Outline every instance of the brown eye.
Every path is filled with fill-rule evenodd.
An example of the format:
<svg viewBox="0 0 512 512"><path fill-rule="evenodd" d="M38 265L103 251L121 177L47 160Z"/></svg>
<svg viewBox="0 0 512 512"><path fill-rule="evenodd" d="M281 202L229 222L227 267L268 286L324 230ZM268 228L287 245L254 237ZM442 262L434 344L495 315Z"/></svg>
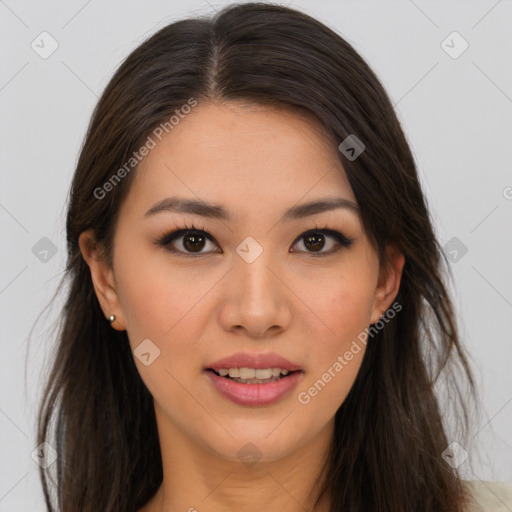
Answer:
<svg viewBox="0 0 512 512"><path fill-rule="evenodd" d="M341 247L350 247L354 240L349 238L337 231L328 229L315 229L302 234L297 240L293 247L302 244L304 249L300 248L300 252L304 252L309 255L314 256L325 256L336 253ZM327 247L327 250L321 250Z"/></svg>
<svg viewBox="0 0 512 512"><path fill-rule="evenodd" d="M187 227L184 229L178 229L166 235L162 238L156 241L157 244L164 247L170 252L178 255L191 256L205 256L212 253L223 253L219 249L213 238L204 231L204 230L192 227ZM311 256L327 256L336 253L342 247L350 247L355 240L350 238L337 231L325 228L323 229L313 229L301 234L293 244L291 252L301 252ZM214 248L208 250L207 246L210 242ZM301 244L304 246L297 251L295 247ZM328 250L323 250L326 246Z"/></svg>
<svg viewBox="0 0 512 512"><path fill-rule="evenodd" d="M203 235L192 233L194 234L188 234L183 236L183 245L186 250L193 252L200 252L203 247L204 247L206 239Z"/></svg>
<svg viewBox="0 0 512 512"><path fill-rule="evenodd" d="M308 235L308 236L304 238L304 244L308 250L315 251L315 252L320 250L324 247L325 243L325 239L323 235L313 234L315 235Z"/></svg>
<svg viewBox="0 0 512 512"><path fill-rule="evenodd" d="M213 239L202 230L193 228L186 228L174 231L164 236L164 237L157 241L157 244L166 248L169 252L187 256L201 256L206 255L212 252L220 252L215 249L216 245L213 241ZM207 247L208 243L213 244L213 249L209 249ZM204 250L206 247L208 250Z"/></svg>

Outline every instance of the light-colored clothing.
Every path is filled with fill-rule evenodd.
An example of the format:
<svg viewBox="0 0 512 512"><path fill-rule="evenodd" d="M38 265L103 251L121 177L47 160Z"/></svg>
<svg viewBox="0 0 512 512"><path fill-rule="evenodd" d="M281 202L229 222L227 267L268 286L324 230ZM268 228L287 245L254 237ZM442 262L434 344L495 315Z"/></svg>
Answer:
<svg viewBox="0 0 512 512"><path fill-rule="evenodd" d="M497 482L475 481L466 481L465 483L472 497L471 503L466 507L466 512L512 512L512 482Z"/></svg>

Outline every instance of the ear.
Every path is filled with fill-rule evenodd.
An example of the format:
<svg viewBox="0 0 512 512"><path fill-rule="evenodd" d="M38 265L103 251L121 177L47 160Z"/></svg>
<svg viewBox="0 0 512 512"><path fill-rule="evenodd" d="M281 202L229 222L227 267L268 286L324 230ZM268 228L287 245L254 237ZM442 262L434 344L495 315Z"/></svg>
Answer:
<svg viewBox="0 0 512 512"><path fill-rule="evenodd" d="M371 319L370 323L372 324L378 321L391 305L398 293L400 285L403 267L405 262L405 257L396 247L389 245L385 251L386 256L379 270L379 274L377 286L372 306Z"/></svg>
<svg viewBox="0 0 512 512"><path fill-rule="evenodd" d="M115 320L112 324L113 328L120 331L125 330L124 321L118 297L116 284L112 268L107 264L102 255L101 249L96 242L93 229L89 229L81 233L78 241L81 253L83 257L90 269L94 289L103 312L107 319L113 314L116 316Z"/></svg>

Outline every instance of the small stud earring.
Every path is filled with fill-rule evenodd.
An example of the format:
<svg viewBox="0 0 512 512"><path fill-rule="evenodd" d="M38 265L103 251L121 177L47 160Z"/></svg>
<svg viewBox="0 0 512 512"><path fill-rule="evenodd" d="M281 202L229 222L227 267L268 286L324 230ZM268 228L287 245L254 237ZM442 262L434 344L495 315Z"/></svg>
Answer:
<svg viewBox="0 0 512 512"><path fill-rule="evenodd" d="M116 316L112 314L109 318L108 321L109 319L110 324L111 324L115 321L116 317Z"/></svg>

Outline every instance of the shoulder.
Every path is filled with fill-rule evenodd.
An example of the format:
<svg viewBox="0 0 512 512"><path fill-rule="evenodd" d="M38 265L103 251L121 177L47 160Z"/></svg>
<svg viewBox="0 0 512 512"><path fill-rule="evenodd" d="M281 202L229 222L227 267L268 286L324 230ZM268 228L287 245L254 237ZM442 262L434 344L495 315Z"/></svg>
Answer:
<svg viewBox="0 0 512 512"><path fill-rule="evenodd" d="M465 512L509 512L512 508L512 482L489 482L476 480L474 481L463 481L469 495L469 499Z"/></svg>

